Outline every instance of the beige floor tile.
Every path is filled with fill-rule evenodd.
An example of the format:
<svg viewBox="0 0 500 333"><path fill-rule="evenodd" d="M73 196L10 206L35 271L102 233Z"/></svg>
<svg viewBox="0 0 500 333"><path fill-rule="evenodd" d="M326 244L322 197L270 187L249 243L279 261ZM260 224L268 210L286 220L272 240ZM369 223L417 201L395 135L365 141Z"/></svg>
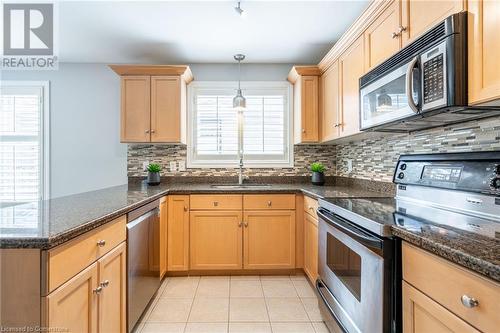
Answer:
<svg viewBox="0 0 500 333"><path fill-rule="evenodd" d="M202 277L199 283L196 293L196 297L229 297L229 285L230 279L210 278L204 278Z"/></svg>
<svg viewBox="0 0 500 333"><path fill-rule="evenodd" d="M230 322L264 322L269 321L265 300L264 298L230 298L230 307L229 318Z"/></svg>
<svg viewBox="0 0 500 333"><path fill-rule="evenodd" d="M191 307L193 300L191 299L176 299L160 298L149 316L146 320L148 322L186 322L188 318Z"/></svg>
<svg viewBox="0 0 500 333"><path fill-rule="evenodd" d="M231 275L231 280L260 280L260 276L256 275L233 275L232 277Z"/></svg>
<svg viewBox="0 0 500 333"><path fill-rule="evenodd" d="M309 319L305 310L299 298L267 298L266 301L268 309L269 316L271 322L308 322Z"/></svg>
<svg viewBox="0 0 500 333"><path fill-rule="evenodd" d="M296 291L290 279L286 280L278 279L273 280L263 280L261 281L265 297L297 297Z"/></svg>
<svg viewBox="0 0 500 333"><path fill-rule="evenodd" d="M185 330L185 333L226 333L228 330L228 323L187 323Z"/></svg>
<svg viewBox="0 0 500 333"><path fill-rule="evenodd" d="M288 275L262 275L260 276L261 280L290 280L290 276Z"/></svg>
<svg viewBox="0 0 500 333"><path fill-rule="evenodd" d="M220 275L208 275L206 276L201 276L200 279L203 280L210 280L214 279L221 280L230 280L231 277L230 276Z"/></svg>
<svg viewBox="0 0 500 333"><path fill-rule="evenodd" d="M314 329L316 333L330 333L329 329L327 327L324 322L313 322L312 324Z"/></svg>
<svg viewBox="0 0 500 333"><path fill-rule="evenodd" d="M229 302L229 298L198 298L198 297L194 300L188 322L228 322Z"/></svg>
<svg viewBox="0 0 500 333"><path fill-rule="evenodd" d="M260 280L231 280L230 289L230 297L264 297L262 286Z"/></svg>
<svg viewBox="0 0 500 333"><path fill-rule="evenodd" d="M267 322L263 323L242 323L230 322L229 325L229 333L272 333L271 327L270 323Z"/></svg>
<svg viewBox="0 0 500 333"><path fill-rule="evenodd" d="M185 323L159 323L147 322L149 323L145 323L141 333L183 333L186 325Z"/></svg>
<svg viewBox="0 0 500 333"><path fill-rule="evenodd" d="M272 323L272 329L273 333L314 333L314 330L311 324L312 323Z"/></svg>
<svg viewBox="0 0 500 333"><path fill-rule="evenodd" d="M307 280L296 280L292 279L292 282L296 290L299 297L316 297L315 291Z"/></svg>
<svg viewBox="0 0 500 333"><path fill-rule="evenodd" d="M314 297L315 298L301 298L301 300L307 313L310 320L311 321L317 322L318 321L322 321L323 319L321 315L319 307L318 298Z"/></svg>
<svg viewBox="0 0 500 333"><path fill-rule="evenodd" d="M163 298L194 298L199 282L199 277L183 277L181 278L172 278L167 284L161 296Z"/></svg>

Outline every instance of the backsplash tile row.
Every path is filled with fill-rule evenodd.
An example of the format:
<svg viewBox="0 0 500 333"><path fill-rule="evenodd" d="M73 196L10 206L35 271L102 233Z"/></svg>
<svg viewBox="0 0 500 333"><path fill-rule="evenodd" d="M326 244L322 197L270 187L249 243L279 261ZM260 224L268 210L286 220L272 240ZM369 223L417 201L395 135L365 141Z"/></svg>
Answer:
<svg viewBox="0 0 500 333"><path fill-rule="evenodd" d="M169 166L170 162L186 161L187 150L185 145L147 144L128 144L128 177L136 177L147 176L142 165L144 161L161 164L162 168L162 176L198 176L202 177L219 176L237 176L239 169L213 168L194 168L183 171L171 172ZM335 146L329 145L296 145L294 148L294 168L245 168L244 173L248 176L310 176L309 165L313 162L320 162L324 164L326 168L326 176L332 176L335 172Z"/></svg>
<svg viewBox="0 0 500 333"><path fill-rule="evenodd" d="M412 134L389 134L373 139L366 139L361 141L348 143L336 146L336 176L340 176L373 180L378 181L391 181L395 165L400 154L436 153L451 152L485 151L500 150L500 116L483 120L470 122L417 132ZM353 159L353 170L349 173L347 169L347 159Z"/></svg>

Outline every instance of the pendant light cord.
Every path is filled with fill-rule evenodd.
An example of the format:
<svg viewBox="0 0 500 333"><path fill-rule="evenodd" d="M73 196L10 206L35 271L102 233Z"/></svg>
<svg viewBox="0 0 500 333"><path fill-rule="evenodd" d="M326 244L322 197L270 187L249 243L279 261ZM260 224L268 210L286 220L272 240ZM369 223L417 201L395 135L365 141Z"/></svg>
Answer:
<svg viewBox="0 0 500 333"><path fill-rule="evenodd" d="M241 90L240 86L241 78L241 60L238 60L238 78L239 76L238 81L238 90Z"/></svg>

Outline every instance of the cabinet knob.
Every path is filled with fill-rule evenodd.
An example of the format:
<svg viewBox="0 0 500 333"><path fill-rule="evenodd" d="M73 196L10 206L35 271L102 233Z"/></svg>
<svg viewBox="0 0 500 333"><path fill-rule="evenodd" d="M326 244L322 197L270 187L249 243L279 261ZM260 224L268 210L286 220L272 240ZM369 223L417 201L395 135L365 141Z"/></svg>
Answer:
<svg viewBox="0 0 500 333"><path fill-rule="evenodd" d="M96 287L98 288L93 289L93 293L98 295L99 294L102 292L102 287L100 286Z"/></svg>
<svg viewBox="0 0 500 333"><path fill-rule="evenodd" d="M102 247L104 247L106 245L106 241L104 240L98 240L97 242L97 246Z"/></svg>
<svg viewBox="0 0 500 333"><path fill-rule="evenodd" d="M242 227L244 223L245 222L239 222L238 225L238 227Z"/></svg>
<svg viewBox="0 0 500 333"><path fill-rule="evenodd" d="M244 227L247 228L248 226L248 222L242 222L244 223Z"/></svg>
<svg viewBox="0 0 500 333"><path fill-rule="evenodd" d="M109 280L106 280L102 282L101 281L100 285L103 289L104 288L108 286L110 282Z"/></svg>
<svg viewBox="0 0 500 333"><path fill-rule="evenodd" d="M306 130L304 129L302 129L302 133L306 133Z"/></svg>
<svg viewBox="0 0 500 333"><path fill-rule="evenodd" d="M185 213L186 212L188 211L188 207L186 205L184 208Z"/></svg>
<svg viewBox="0 0 500 333"><path fill-rule="evenodd" d="M461 298L461 301L464 306L468 308L473 308L478 306L479 304L478 300L477 300L474 298L467 295L463 295Z"/></svg>
<svg viewBox="0 0 500 333"><path fill-rule="evenodd" d="M400 34L396 32L392 32L391 36L392 36L393 39L397 38L399 35Z"/></svg>
<svg viewBox="0 0 500 333"><path fill-rule="evenodd" d="M267 204L268 207L271 207L272 205L272 201L268 201Z"/></svg>
<svg viewBox="0 0 500 333"><path fill-rule="evenodd" d="M315 209L311 206L309 206L309 210L312 210Z"/></svg>
<svg viewBox="0 0 500 333"><path fill-rule="evenodd" d="M407 27L403 26L399 26L398 31L398 35L400 35L407 30Z"/></svg>
<svg viewBox="0 0 500 333"><path fill-rule="evenodd" d="M214 201L213 204L214 207L217 207L218 206L218 202L216 201Z"/></svg>
<svg viewBox="0 0 500 333"><path fill-rule="evenodd" d="M149 130L145 130L145 133L150 133L150 131Z"/></svg>
<svg viewBox="0 0 500 333"><path fill-rule="evenodd" d="M152 128L151 133L155 133L155 130L153 129Z"/></svg>

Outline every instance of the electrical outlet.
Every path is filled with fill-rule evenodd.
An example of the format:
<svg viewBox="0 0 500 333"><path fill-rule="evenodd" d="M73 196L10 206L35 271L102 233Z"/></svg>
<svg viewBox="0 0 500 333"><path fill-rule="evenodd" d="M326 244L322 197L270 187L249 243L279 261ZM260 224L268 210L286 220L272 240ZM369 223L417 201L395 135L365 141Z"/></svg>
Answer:
<svg viewBox="0 0 500 333"><path fill-rule="evenodd" d="M170 167L170 172L176 172L177 170L176 166L176 162L174 161L172 161L169 163Z"/></svg>
<svg viewBox="0 0 500 333"><path fill-rule="evenodd" d="M149 161L144 161L142 164L143 171L146 171L147 170L147 166L150 164Z"/></svg>
<svg viewBox="0 0 500 333"><path fill-rule="evenodd" d="M352 159L348 159L347 162L347 169L348 173L352 173L353 169L353 161Z"/></svg>
<svg viewBox="0 0 500 333"><path fill-rule="evenodd" d="M186 164L184 160L182 160L178 162L178 170L181 171L186 171Z"/></svg>

